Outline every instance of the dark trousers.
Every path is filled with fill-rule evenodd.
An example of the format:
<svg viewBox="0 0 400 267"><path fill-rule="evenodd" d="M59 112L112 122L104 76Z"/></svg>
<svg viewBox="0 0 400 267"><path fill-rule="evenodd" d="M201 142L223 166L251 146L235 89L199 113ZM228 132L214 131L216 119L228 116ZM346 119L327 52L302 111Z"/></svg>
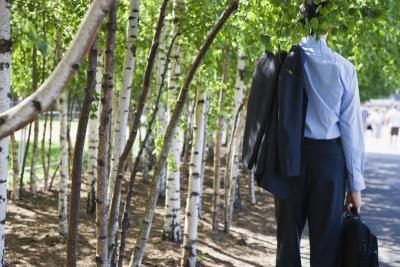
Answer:
<svg viewBox="0 0 400 267"><path fill-rule="evenodd" d="M277 229L277 250L276 267L294 267L301 266L300 251L300 240L306 220L308 221L311 256L310 257L311 267L336 267L339 250L340 233L344 201L345 187L345 162L340 139L326 140L316 140L305 138L303 143L302 156L302 168L300 176L291 177L291 193L289 197L284 199L275 198Z"/></svg>

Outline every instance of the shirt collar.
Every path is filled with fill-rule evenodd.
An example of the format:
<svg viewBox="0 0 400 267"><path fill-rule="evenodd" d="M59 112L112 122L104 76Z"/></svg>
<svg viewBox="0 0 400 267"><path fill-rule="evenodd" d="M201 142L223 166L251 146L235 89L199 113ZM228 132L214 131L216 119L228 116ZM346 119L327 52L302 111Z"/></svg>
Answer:
<svg viewBox="0 0 400 267"><path fill-rule="evenodd" d="M310 36L304 37L302 39L300 43L301 46L304 47L313 47L323 45L323 46L327 46L326 39L322 37L318 38L318 41L317 38L311 35Z"/></svg>

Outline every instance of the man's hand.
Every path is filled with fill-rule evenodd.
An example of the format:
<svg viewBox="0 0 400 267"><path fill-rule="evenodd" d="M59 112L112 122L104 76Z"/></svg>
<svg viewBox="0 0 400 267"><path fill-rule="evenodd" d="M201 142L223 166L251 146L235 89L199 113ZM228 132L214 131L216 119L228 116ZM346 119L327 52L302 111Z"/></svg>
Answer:
<svg viewBox="0 0 400 267"><path fill-rule="evenodd" d="M355 208L356 208L358 213L360 213L360 209L362 204L361 197L361 192L357 192L347 192L346 198L346 202L345 204L347 211L350 211L350 208L354 207Z"/></svg>

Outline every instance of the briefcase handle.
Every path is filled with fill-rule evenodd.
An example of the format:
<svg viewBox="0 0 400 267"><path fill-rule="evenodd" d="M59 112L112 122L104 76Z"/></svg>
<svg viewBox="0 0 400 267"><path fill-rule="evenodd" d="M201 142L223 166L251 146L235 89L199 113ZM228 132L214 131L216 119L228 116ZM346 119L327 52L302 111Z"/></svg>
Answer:
<svg viewBox="0 0 400 267"><path fill-rule="evenodd" d="M349 212L345 207L344 217L347 218L352 217L350 218L357 219L361 219L360 214L358 212L357 208L353 207L351 207Z"/></svg>

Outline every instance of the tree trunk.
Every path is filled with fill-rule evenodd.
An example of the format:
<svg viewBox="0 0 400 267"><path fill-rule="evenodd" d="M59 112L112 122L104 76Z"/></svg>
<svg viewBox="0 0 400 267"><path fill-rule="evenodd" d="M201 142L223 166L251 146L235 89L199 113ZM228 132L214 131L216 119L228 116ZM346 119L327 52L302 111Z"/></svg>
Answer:
<svg viewBox="0 0 400 267"><path fill-rule="evenodd" d="M194 105L191 105L188 101L187 106L186 115L188 123L188 125L186 129L185 129L183 149L183 160L182 177L182 181L185 181L184 182L188 180L189 173L188 172L188 166L190 158L190 153L192 144L191 143L193 133L193 129L192 125L193 123Z"/></svg>
<svg viewBox="0 0 400 267"><path fill-rule="evenodd" d="M33 198L37 198L37 184L36 165L36 160L38 156L38 141L39 127L39 123L38 118L34 123L34 138L32 146L32 156L31 160L30 177L30 191L32 195Z"/></svg>
<svg viewBox="0 0 400 267"><path fill-rule="evenodd" d="M204 176L204 172L206 160L206 154L207 134L207 125L209 108L209 104L208 97L205 97L205 101L203 109L204 115L204 119L203 117L204 123L203 136L203 140L202 155L201 168L200 185L200 198L198 206L198 216L200 220L202 213L202 202L203 192Z"/></svg>
<svg viewBox="0 0 400 267"><path fill-rule="evenodd" d="M87 12L85 18L82 22L77 33L65 55L48 79L40 87L35 93L26 98L22 102L5 112L0 113L0 138L4 137L21 128L38 117L40 113L48 109L50 105L54 102L61 93L71 78L79 68L84 57L92 44L94 39L103 19L108 12L110 6L113 0L95 0ZM9 1L4 1L9 5ZM0 17L5 18L5 16Z"/></svg>
<svg viewBox="0 0 400 267"><path fill-rule="evenodd" d="M19 186L19 195L20 199L21 199L23 191L24 173L26 164L26 162L29 149L30 139L31 135L32 123L30 123L29 126L27 140L24 142L26 143L25 150L24 150L22 163L21 170Z"/></svg>
<svg viewBox="0 0 400 267"><path fill-rule="evenodd" d="M206 52L215 38L217 34L221 29L234 10L236 10L238 6L238 0L232 0L229 5L208 34L207 35L198 53L190 67L182 87L180 91L179 96L166 131L161 151L156 162L151 184L149 198L147 199L144 216L140 229L133 254L132 254L129 266L140 266L143 258L145 246L146 245L152 222L153 217L156 204L159 193L159 186L160 172L165 165L172 137L188 96L189 87L200 64Z"/></svg>
<svg viewBox="0 0 400 267"><path fill-rule="evenodd" d="M32 156L31 160L30 177L30 191L32 195L33 198L37 198L37 185L36 178L37 180L36 169L36 161L38 153L38 145L39 123L39 119L37 119L34 123L34 138L32 146ZM32 56L32 92L36 91L38 84L38 78L37 57L37 48L38 47L34 46Z"/></svg>
<svg viewBox="0 0 400 267"><path fill-rule="evenodd" d="M96 40L95 40L90 51L88 58L87 80L85 96L81 110L75 142L73 159L72 174L71 193L69 214L68 227L67 250L66 266L71 267L75 267L77 259L78 240L78 226L79 222L80 200L82 165L83 152L87 127L91 105L96 85L96 71L97 51Z"/></svg>
<svg viewBox="0 0 400 267"><path fill-rule="evenodd" d="M59 226L59 232L63 237L67 236L68 227L67 216L67 211L68 189L69 171L68 144L67 140L68 108L68 104L65 92L64 92L59 99L59 110L60 132L60 174L59 189L58 204ZM61 60L62 56L61 37L61 32L59 31L56 37L56 59L57 61Z"/></svg>
<svg viewBox="0 0 400 267"><path fill-rule="evenodd" d="M67 130L67 98L66 100L64 92L59 99L59 110L60 132L60 157L60 171L59 194L58 204L59 224L59 232L63 237L67 236L68 227L67 222L67 208L68 186L69 175L68 158L68 144L66 136Z"/></svg>
<svg viewBox="0 0 400 267"><path fill-rule="evenodd" d="M157 97L155 102L153 112L150 121L147 126L146 133L143 141L140 145L140 148L135 160L135 162L131 174L128 190L125 201L124 210L121 225L122 225L121 236L121 243L119 249L118 267L122 267L123 262L123 258L125 254L125 247L126 233L129 226L129 218L131 211L131 200L133 195L134 185L140 162L142 154L145 150L149 141L152 136L152 131L153 123L155 122L158 111L159 105L163 90L164 83L164 79L167 72L167 66L164 66L164 71L162 77L162 81L159 88ZM173 38L167 55L166 64L168 64L172 48L174 42L174 38Z"/></svg>
<svg viewBox="0 0 400 267"><path fill-rule="evenodd" d="M11 134L10 138L11 140L12 155L13 161L13 183L11 195L12 200L15 204L19 197L19 190L18 186L19 170L18 151L18 146L14 134Z"/></svg>
<svg viewBox="0 0 400 267"><path fill-rule="evenodd" d="M108 195L110 201L113 197L115 181L118 171L118 162L123 150L126 139L127 124L128 122L129 107L131 96L131 91L136 59L136 40L138 39L140 0L131 0L130 5L130 11L126 34L127 41L125 50L125 54L123 70L122 88L120 94L115 129L115 135L112 170L108 190ZM111 214L111 208L110 211L110 216L108 236L109 258L109 264L113 258L115 259L114 253L116 245L115 242L118 229L118 224L120 199L118 197L115 209L115 214ZM125 173L123 169L121 173Z"/></svg>
<svg viewBox="0 0 400 267"><path fill-rule="evenodd" d="M162 81L164 81L164 77L162 77L164 70L166 60L167 46L166 46L168 34L168 24L165 24L160 38L160 44L158 58L157 63L156 84L156 88L159 88ZM165 133L167 122L167 118L166 114L168 113L168 90L162 99L159 105L159 110L157 114L158 119L157 126L157 138L161 141ZM166 194L166 185L167 169L167 165L162 171L161 179L160 184L160 199L165 198Z"/></svg>
<svg viewBox="0 0 400 267"><path fill-rule="evenodd" d="M230 159L230 175L225 177L230 180L229 182L229 190L224 192L228 194L228 201L226 209L227 214L226 217L224 231L227 233L229 233L232 220L233 207L235 198L236 191L237 181L239 174L239 165L240 159L239 155L240 151L239 146L241 135L240 121L241 117L239 113L241 104L243 100L244 76L245 59L243 54L240 51L238 54L237 77L236 81L235 102L234 110L236 115L236 119L232 128L232 134L233 138L230 142L231 151L229 161Z"/></svg>
<svg viewBox="0 0 400 267"><path fill-rule="evenodd" d="M5 0L0 0L0 112L4 112L10 108L11 96L10 92L11 74L11 28L10 24L11 20L11 1ZM6 206L7 204L7 187L8 165L8 144L9 140L3 136L0 140L0 265L5 266L4 254L5 246L4 242L5 238Z"/></svg>
<svg viewBox="0 0 400 267"><path fill-rule="evenodd" d="M221 151L222 147L222 134L224 119L222 110L225 104L227 81L228 83L229 58L229 46L225 45L224 53L225 57L223 69L222 85L220 89L219 100L219 112L220 116L218 116L216 129L214 137L214 144L215 142L214 151L214 172L213 189L212 212L212 228L215 232L219 230L220 216L220 188L221 182L220 167L222 155Z"/></svg>
<svg viewBox="0 0 400 267"><path fill-rule="evenodd" d="M48 172L49 168L47 168L46 153L46 146L45 148L46 142L46 138L48 119L48 111L46 111L45 116L44 126L43 128L41 144L41 160L43 169L43 173L44 177L43 176L44 182L44 191L46 191L48 186Z"/></svg>
<svg viewBox="0 0 400 267"><path fill-rule="evenodd" d="M199 210L201 183L201 176L203 175L201 171L203 156L204 129L205 125L205 112L206 94L201 92L201 86L197 86L197 97L194 122L193 142L189 172L188 190L185 214L184 234L181 266L186 266L195 267L197 254L196 250L197 236L197 231L199 219Z"/></svg>
<svg viewBox="0 0 400 267"><path fill-rule="evenodd" d="M180 217L180 169L180 155L182 144L179 127L173 136L171 143L170 163L167 166L166 194L165 195L165 213L162 239L177 242L181 240ZM179 62L181 47L179 40L181 33L180 24L180 20L185 11L185 0L175 0L173 3L173 21L171 33L172 37L178 39L172 49L172 59L168 67L169 71L168 76L168 96L167 103L175 100L179 89L178 85L181 74ZM171 111L167 106L169 115L170 116Z"/></svg>
<svg viewBox="0 0 400 267"><path fill-rule="evenodd" d="M87 206L87 214L94 214L96 209L96 192L95 188L96 184L97 164L98 142L99 134L98 130L99 126L99 121L101 106L101 101L97 99L96 101L92 103L92 108L89 119L88 132L88 175ZM103 76L103 53L98 53L96 67L96 80L95 93L98 97L101 93L101 89Z"/></svg>
<svg viewBox="0 0 400 267"><path fill-rule="evenodd" d="M99 134L98 157L97 173L96 222L96 236L97 240L96 247L96 256L95 260L98 267L103 266L107 266L108 254L108 243L107 239L108 221L107 206L108 170L109 166L107 165L109 152L110 133L109 129L111 121L110 119L111 111L112 96L114 84L114 52L117 16L117 0L114 0L108 18L108 30L105 57L104 79L102 89L102 107L100 119Z"/></svg>
<svg viewBox="0 0 400 267"><path fill-rule="evenodd" d="M53 115L53 106L50 106L50 114L49 131L48 147L47 150L47 163L46 168L47 166L47 171L48 175L50 173L51 155L52 143L52 139ZM50 184L47 188L48 189L50 188Z"/></svg>
<svg viewBox="0 0 400 267"><path fill-rule="evenodd" d="M126 159L130 153L138 131L140 126L140 118L143 112L145 104L150 87L151 75L153 68L159 44L162 28L164 23L168 0L164 0L161 5L160 10L159 17L156 28L151 47L148 58L143 81L141 95L140 95L134 120L130 132L129 137L121 154L118 161L117 173L114 190L110 207L110 216L112 223L110 226L117 226L114 228L109 230L110 234L113 231L117 231L118 227L117 223L119 214L119 206L122 182L123 175L125 168ZM114 246L110 248L115 249L115 243Z"/></svg>

